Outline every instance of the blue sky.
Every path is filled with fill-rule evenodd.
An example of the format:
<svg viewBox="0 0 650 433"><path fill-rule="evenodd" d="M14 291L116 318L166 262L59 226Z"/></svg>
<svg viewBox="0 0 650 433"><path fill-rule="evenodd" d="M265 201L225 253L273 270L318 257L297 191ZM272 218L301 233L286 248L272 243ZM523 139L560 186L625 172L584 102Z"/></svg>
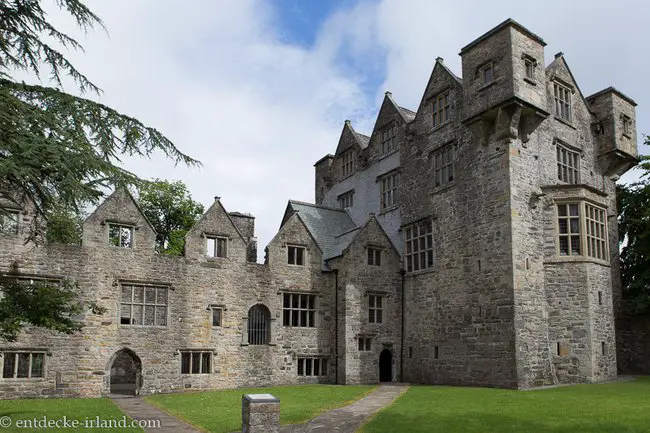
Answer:
<svg viewBox="0 0 650 433"><path fill-rule="evenodd" d="M555 53L562 50L585 96L612 85L637 101L637 131L650 132L650 88L645 77L650 65L646 42L650 39L650 11L645 0L608 1L598 0L549 0L534 3L510 0L437 2L420 0L87 0L87 4L104 20L109 34L94 30L85 35L75 30L73 23L53 9L52 20L81 39L86 51L69 54L75 65L105 91L98 99L159 129L187 153L201 160L205 166L199 170L177 167L158 155L150 160L125 160L125 166L141 176L184 180L195 198L207 206L218 195L228 210L254 213L261 248L276 232L288 199L313 201L313 163L335 149L345 119L350 119L357 130L370 135L383 93L389 89L399 104L416 111L436 57L443 57L447 66L460 76L459 49L510 16L545 39L547 64Z"/></svg>

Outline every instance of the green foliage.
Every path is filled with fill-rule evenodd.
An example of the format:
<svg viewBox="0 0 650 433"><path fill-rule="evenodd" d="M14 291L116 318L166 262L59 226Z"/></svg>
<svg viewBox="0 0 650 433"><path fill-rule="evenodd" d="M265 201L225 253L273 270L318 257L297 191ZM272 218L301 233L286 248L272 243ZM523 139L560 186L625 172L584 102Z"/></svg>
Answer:
<svg viewBox="0 0 650 433"><path fill-rule="evenodd" d="M623 246L621 253L621 275L624 289L623 293L625 298L631 300L635 313L650 313L650 156L641 156L640 167L643 171L641 178L638 182L627 186L618 186L617 191L617 197L619 213L619 236ZM650 140L646 137L645 144L650 144Z"/></svg>
<svg viewBox="0 0 650 433"><path fill-rule="evenodd" d="M47 221L46 242L69 245L80 245L82 238L82 227L83 219L78 213L71 209L68 209L62 206L56 206L49 212Z"/></svg>
<svg viewBox="0 0 650 433"><path fill-rule="evenodd" d="M159 179L154 180L141 183L138 189L138 201L146 217L150 221L157 233L156 248L159 253L171 255L182 255L184 246L184 236L205 211L203 205L192 200L185 184L180 181L171 182Z"/></svg>
<svg viewBox="0 0 650 433"><path fill-rule="evenodd" d="M97 203L107 189L116 185L136 185L139 181L138 176L118 167L122 156L149 156L157 150L178 162L194 166L199 163L176 148L174 144L157 130L146 126L136 119L118 112L102 104L52 88L15 82L11 80L10 69L27 70L39 75L42 67L50 70L50 78L60 86L62 73L69 75L83 92L88 90L99 92L98 88L76 69L61 53L43 40L44 35L65 48L82 49L77 42L48 23L40 1L17 0L12 2L4 0L0 2L0 109L0 186L18 195L17 200L29 199L33 201L40 216L45 217L56 202L75 210L88 203ZM71 14L83 30L103 23L79 0L56 0L57 6Z"/></svg>
<svg viewBox="0 0 650 433"><path fill-rule="evenodd" d="M81 329L84 313L88 310L95 314L102 314L105 310L92 303L86 303L79 301L80 290L78 285L74 282L65 280L61 282L42 280L35 280L31 283L24 280L19 280L10 276L2 276L0 280L0 291L3 295L0 299L0 338L10 341L15 341L22 327L28 324L70 334Z"/></svg>
<svg viewBox="0 0 650 433"><path fill-rule="evenodd" d="M374 390L376 386L360 385L355 386L325 385L303 385L299 386L285 386L262 388L250 388L216 391L146 396L147 401L174 415L179 417L207 432L222 433L236 431L241 428L241 394L269 393L279 398L281 402L280 420L282 424L295 424L302 423L326 411L353 403Z"/></svg>

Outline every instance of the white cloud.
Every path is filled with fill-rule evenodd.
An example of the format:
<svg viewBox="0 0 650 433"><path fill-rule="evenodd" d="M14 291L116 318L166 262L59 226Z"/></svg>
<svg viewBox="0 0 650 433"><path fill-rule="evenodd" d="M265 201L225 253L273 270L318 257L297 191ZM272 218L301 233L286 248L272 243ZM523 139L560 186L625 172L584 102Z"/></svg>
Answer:
<svg viewBox="0 0 650 433"><path fill-rule="evenodd" d="M605 1L481 2L462 0L445 3L422 0L360 1L338 11L321 24L314 46L306 47L285 41L270 2L262 0L138 0L88 1L89 6L103 18L111 37L98 30L85 37L86 54L72 54L75 64L105 91L101 101L156 127L173 140L182 150L205 163L201 170L176 167L159 155L148 161L129 161L126 166L143 176L184 180L195 198L209 206L213 196L219 195L228 209L255 213L261 250L276 232L288 198L313 201L313 162L335 149L343 119L352 118L358 130L368 132L372 127L376 108L385 90L391 90L398 103L416 109L436 58L441 55L450 68L460 75L460 48L510 16L547 40L547 58L562 50L586 95L613 84L641 103L650 100L650 91L642 78L650 60L643 56L650 10L642 1L627 1L624 6ZM646 106L640 105L637 114L638 131L650 131L650 119Z"/></svg>

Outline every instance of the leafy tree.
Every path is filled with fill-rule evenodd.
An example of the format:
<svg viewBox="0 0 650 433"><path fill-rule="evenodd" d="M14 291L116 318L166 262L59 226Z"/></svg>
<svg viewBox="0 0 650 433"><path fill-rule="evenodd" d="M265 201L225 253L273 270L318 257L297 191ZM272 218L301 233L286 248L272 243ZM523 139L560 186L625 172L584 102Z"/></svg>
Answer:
<svg viewBox="0 0 650 433"><path fill-rule="evenodd" d="M77 245L81 244L83 219L79 213L71 209L59 205L54 207L48 214L47 222L46 241L49 243L55 243L69 245Z"/></svg>
<svg viewBox="0 0 650 433"><path fill-rule="evenodd" d="M173 143L157 130L100 103L62 91L62 76L69 76L83 96L87 91L98 95L102 92L66 58L61 49L83 49L77 41L48 22L41 0L0 0L0 190L9 191L18 202L32 201L38 217L33 225L31 239L37 242L44 237L44 225L37 222L57 214L57 207L77 213L85 205L96 202L113 186L137 185L140 181L136 175L120 167L121 159L126 156L149 156L156 151L161 152L176 162L194 166L200 163L179 150ZM76 331L82 325L74 319L81 310L93 305L78 303L78 294L73 285L41 283L27 287L4 277L0 282L0 338L14 338L22 326L29 324L69 333ZM53 0L59 9L71 15L84 32L97 26L103 28L103 22L80 0ZM33 73L38 79L45 72L56 87L28 84L16 80L13 74L20 71ZM71 239L66 227L64 239Z"/></svg>
<svg viewBox="0 0 650 433"><path fill-rule="evenodd" d="M203 205L193 200L190 195L185 184L180 181L171 182L159 179L143 183L138 187L138 201L146 217L150 221L157 233L156 246L157 251L163 254L174 255L182 255L185 235L203 213L204 209Z"/></svg>
<svg viewBox="0 0 650 433"><path fill-rule="evenodd" d="M639 181L627 186L618 186L617 191L618 208L620 213L619 220L619 232L620 240L623 246L621 252L621 272L624 298L631 300L634 311L638 313L650 313L650 156L641 156L641 163L639 167L643 172ZM650 144L650 139L646 136L645 145Z"/></svg>

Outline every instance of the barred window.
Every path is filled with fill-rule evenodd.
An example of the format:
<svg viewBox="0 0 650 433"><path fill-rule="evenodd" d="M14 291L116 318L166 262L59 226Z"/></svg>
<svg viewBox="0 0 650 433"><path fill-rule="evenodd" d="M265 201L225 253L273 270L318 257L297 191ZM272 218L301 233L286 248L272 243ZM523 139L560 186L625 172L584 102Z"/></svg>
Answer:
<svg viewBox="0 0 650 433"><path fill-rule="evenodd" d="M304 266L305 262L305 248L296 246L287 246L288 256L288 264L295 265Z"/></svg>
<svg viewBox="0 0 650 433"><path fill-rule="evenodd" d="M399 180L398 173L394 173L389 175L385 176L380 179L381 195L381 209L386 209L396 205L397 203L397 197L396 197L398 185Z"/></svg>
<svg viewBox="0 0 650 433"><path fill-rule="evenodd" d="M19 212L14 210L0 209L0 234L9 235L17 234L19 226Z"/></svg>
<svg viewBox="0 0 650 433"><path fill-rule="evenodd" d="M209 257L227 258L227 237L207 237L206 241L207 247L206 255Z"/></svg>
<svg viewBox="0 0 650 433"><path fill-rule="evenodd" d="M585 204L586 224L586 231L587 253L588 256L603 260L607 260L608 256L606 222L606 210L593 206L589 204Z"/></svg>
<svg viewBox="0 0 650 433"><path fill-rule="evenodd" d="M580 156L579 152L573 151L557 143L557 157L558 179L566 183L575 184L579 183L579 166Z"/></svg>
<svg viewBox="0 0 650 433"><path fill-rule="evenodd" d="M354 206L353 205L353 203L354 191L348 191L348 192L341 194L338 198L339 208L343 209Z"/></svg>
<svg viewBox="0 0 650 433"><path fill-rule="evenodd" d="M361 351L371 351L371 344L372 338L366 337L359 337L358 340L358 350Z"/></svg>
<svg viewBox="0 0 650 433"><path fill-rule="evenodd" d="M248 313L248 343L252 345L265 345L270 343L270 325L271 317L269 309L264 304L258 304L252 307L251 307Z"/></svg>
<svg viewBox="0 0 650 433"><path fill-rule="evenodd" d="M392 125L383 129L381 132L381 154L385 155L392 152L396 149L396 133L397 129L396 125Z"/></svg>
<svg viewBox="0 0 650 433"><path fill-rule="evenodd" d="M434 179L435 187L438 187L446 185L450 183L454 180L454 167L455 153L456 145L448 145L435 152L432 156L433 161Z"/></svg>
<svg viewBox="0 0 650 433"><path fill-rule="evenodd" d="M116 247L127 248L133 248L133 227L124 225L116 224L109 224L108 237L109 244Z"/></svg>
<svg viewBox="0 0 650 433"><path fill-rule="evenodd" d="M580 203L565 203L557 205L558 213L558 223L559 249L560 255L565 255L572 256L581 254L580 223Z"/></svg>
<svg viewBox="0 0 650 433"><path fill-rule="evenodd" d="M433 248L432 222L430 219L413 225L409 227L405 230L406 250L406 256L407 272L413 272L433 267L434 259Z"/></svg>
<svg viewBox="0 0 650 433"><path fill-rule="evenodd" d="M297 374L300 376L327 376L327 360L323 358L299 357L297 364Z"/></svg>
<svg viewBox="0 0 650 433"><path fill-rule="evenodd" d="M350 150L342 154L342 177L347 177L353 174L355 170L355 162L354 158L355 156L354 151Z"/></svg>
<svg viewBox="0 0 650 433"><path fill-rule="evenodd" d="M567 87L555 82L554 85L555 114L560 118L565 120L571 122L572 118L571 105L571 99L572 91Z"/></svg>
<svg viewBox="0 0 650 433"><path fill-rule="evenodd" d="M367 249L367 253L368 265L379 266L381 266L381 249L377 248L369 247Z"/></svg>
<svg viewBox="0 0 650 433"><path fill-rule="evenodd" d="M300 327L315 327L315 295L291 293L283 293L283 326Z"/></svg>
<svg viewBox="0 0 650 433"><path fill-rule="evenodd" d="M120 324L125 325L167 326L168 292L168 287L161 287L140 285L122 284Z"/></svg>
<svg viewBox="0 0 650 433"><path fill-rule="evenodd" d="M368 297L369 307L369 323L383 323L383 296L370 294Z"/></svg>
<svg viewBox="0 0 650 433"><path fill-rule="evenodd" d="M181 355L181 374L210 374L212 371L212 361L213 353L210 351L197 351L194 350L190 351L180 351Z"/></svg>
<svg viewBox="0 0 650 433"><path fill-rule="evenodd" d="M449 94L448 90L438 95L433 98L432 109L432 116L433 128L436 128L450 121L451 117L451 111Z"/></svg>
<svg viewBox="0 0 650 433"><path fill-rule="evenodd" d="M4 352L3 355L4 360L3 365L3 378L24 378L28 379L33 378L40 378L44 377L44 368L45 352L20 352Z"/></svg>

